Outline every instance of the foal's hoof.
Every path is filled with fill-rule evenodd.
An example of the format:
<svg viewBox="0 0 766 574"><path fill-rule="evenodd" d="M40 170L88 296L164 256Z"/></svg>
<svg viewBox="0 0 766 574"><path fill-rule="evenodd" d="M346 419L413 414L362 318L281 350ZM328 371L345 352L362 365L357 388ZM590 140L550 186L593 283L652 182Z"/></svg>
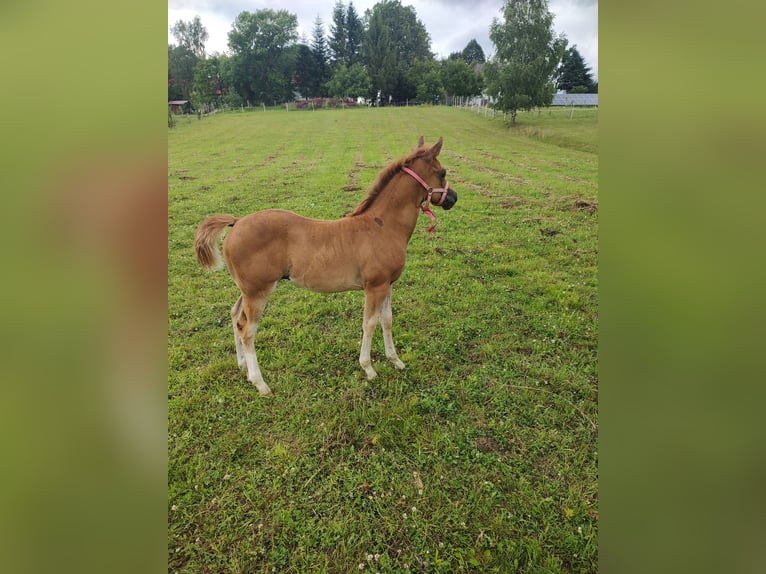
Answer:
<svg viewBox="0 0 766 574"><path fill-rule="evenodd" d="M256 386L260 395L263 396L269 396L273 395L273 394L270 388L264 383L259 384L255 383L254 383Z"/></svg>
<svg viewBox="0 0 766 574"><path fill-rule="evenodd" d="M365 370L368 381L371 381L377 377L377 372L373 369L371 367L366 369Z"/></svg>
<svg viewBox="0 0 766 574"><path fill-rule="evenodd" d="M390 355L387 355L387 359L398 369L401 370L405 369L405 365L401 360L396 353L394 353Z"/></svg>

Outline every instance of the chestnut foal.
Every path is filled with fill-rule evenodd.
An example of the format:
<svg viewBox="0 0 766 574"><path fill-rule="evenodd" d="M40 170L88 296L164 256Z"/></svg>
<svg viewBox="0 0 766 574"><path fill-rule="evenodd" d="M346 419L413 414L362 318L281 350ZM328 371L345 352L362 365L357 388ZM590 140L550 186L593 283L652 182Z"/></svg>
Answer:
<svg viewBox="0 0 766 574"><path fill-rule="evenodd" d="M421 210L433 219L430 204L449 210L457 202L457 194L446 182L446 173L437 158L442 147L442 137L432 147L425 147L421 136L417 149L407 156L395 161L382 171L364 199L349 215L337 220L310 219L285 210L273 209L256 212L240 218L229 215L213 215L198 225L194 245L196 256L203 268L213 270L224 267L217 242L227 226L232 228L223 242L223 258L241 293L231 312L239 368L247 368L248 378L263 396L271 394L259 368L254 346L254 337L268 298L281 279L289 279L297 285L316 292L325 293L364 289L365 296L362 343L359 362L370 381L377 375L371 364L370 352L373 334L379 320L382 327L386 357L400 370L406 367L398 356L393 342L391 296L392 286L402 273L406 258L406 249Z"/></svg>

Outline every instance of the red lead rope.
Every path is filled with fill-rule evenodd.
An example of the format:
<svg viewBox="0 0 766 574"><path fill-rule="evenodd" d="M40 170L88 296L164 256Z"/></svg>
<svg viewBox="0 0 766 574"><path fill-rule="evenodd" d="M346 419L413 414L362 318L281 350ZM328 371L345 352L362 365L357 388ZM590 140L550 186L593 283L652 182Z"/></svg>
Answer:
<svg viewBox="0 0 766 574"><path fill-rule="evenodd" d="M427 230L430 234L436 228L436 220L435 216L430 208L431 204L438 206L440 206L444 203L449 187L447 181L444 188L434 188L430 186L416 173L408 167L402 167L402 170L411 176L423 186L428 192L427 196L423 203L420 205L420 209L434 222ZM440 192L441 196L438 202L432 202L431 197L434 192Z"/></svg>
<svg viewBox="0 0 766 574"><path fill-rule="evenodd" d="M433 223L433 224L427 229L428 233L432 233L436 226L436 220L435 216L428 206L424 206L426 205L421 205L420 207L423 212L430 218Z"/></svg>

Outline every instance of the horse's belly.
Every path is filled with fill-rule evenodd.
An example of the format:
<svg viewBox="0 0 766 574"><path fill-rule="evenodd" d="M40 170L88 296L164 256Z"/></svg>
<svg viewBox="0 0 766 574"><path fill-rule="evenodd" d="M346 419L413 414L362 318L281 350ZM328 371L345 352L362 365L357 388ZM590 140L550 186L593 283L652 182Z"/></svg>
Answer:
<svg viewBox="0 0 766 574"><path fill-rule="evenodd" d="M324 293L330 293L363 289L363 282L357 271L335 270L330 269L319 273L309 273L290 275L289 278L292 282L299 286L315 292Z"/></svg>

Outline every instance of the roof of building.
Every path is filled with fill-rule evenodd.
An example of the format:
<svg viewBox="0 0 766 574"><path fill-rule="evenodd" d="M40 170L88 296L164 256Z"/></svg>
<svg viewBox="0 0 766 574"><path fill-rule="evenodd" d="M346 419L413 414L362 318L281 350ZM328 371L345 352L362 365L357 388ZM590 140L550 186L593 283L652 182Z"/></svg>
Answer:
<svg viewBox="0 0 766 574"><path fill-rule="evenodd" d="M553 96L552 106L598 106L598 94L576 94L558 93Z"/></svg>

